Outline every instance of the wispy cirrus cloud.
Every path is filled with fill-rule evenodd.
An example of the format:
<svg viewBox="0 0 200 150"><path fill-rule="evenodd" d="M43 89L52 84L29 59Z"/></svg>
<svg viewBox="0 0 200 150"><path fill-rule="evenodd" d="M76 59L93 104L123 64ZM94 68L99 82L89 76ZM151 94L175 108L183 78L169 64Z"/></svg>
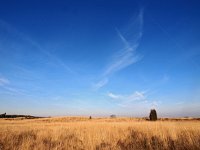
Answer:
<svg viewBox="0 0 200 150"><path fill-rule="evenodd" d="M147 97L146 92L140 91L142 92L136 91L132 93L127 95L119 94L117 94L110 92L106 95L111 99L114 100L117 105L124 108L130 108L136 106L134 105L139 105L136 103L147 103L148 101L147 102Z"/></svg>
<svg viewBox="0 0 200 150"><path fill-rule="evenodd" d="M0 77L0 86L3 86L9 84L11 82L9 80L3 77Z"/></svg>
<svg viewBox="0 0 200 150"><path fill-rule="evenodd" d="M141 37L142 37L143 17L143 9L141 9L138 15L132 20L131 24L127 27L127 31L123 32L123 33L116 29L118 35L124 46L125 47L121 50L116 52L113 56L114 59L108 64L105 70L102 75L102 79L95 84L95 89L98 89L106 85L108 82L111 75L141 60L142 57L138 54L137 55L136 51L139 45ZM106 81L106 82L103 81L107 80Z"/></svg>
<svg viewBox="0 0 200 150"><path fill-rule="evenodd" d="M17 95L21 94L19 95L25 95L24 91L20 89L14 88L11 84L9 79L8 81L8 79L4 77L0 77L0 87L1 87L0 91L3 90L4 92L2 93L6 93L10 95L16 94L14 95L19 94Z"/></svg>
<svg viewBox="0 0 200 150"><path fill-rule="evenodd" d="M115 100L119 100L118 101L127 103L129 102L138 101L145 100L146 98L145 92L142 92L136 91L132 93L133 94L127 95L115 94L110 92L108 93L108 97L109 97Z"/></svg>
<svg viewBox="0 0 200 150"><path fill-rule="evenodd" d="M163 102L159 101L155 100L156 99L151 99L149 96L149 92L145 91L136 91L130 94L125 95L123 94L118 94L110 92L107 94L107 98L108 97L113 101L119 106L125 108L142 108L144 106L149 109L155 108L159 108L157 107Z"/></svg>
<svg viewBox="0 0 200 150"><path fill-rule="evenodd" d="M99 83L94 84L94 89L97 90L102 87L106 85L108 82L108 78L103 78L103 79L98 82Z"/></svg>
<svg viewBox="0 0 200 150"><path fill-rule="evenodd" d="M25 44L29 44L29 46L32 46L36 48L37 52L39 52L38 56L39 55L42 54L48 58L48 60L52 62L56 65L58 65L62 67L63 69L72 74L76 74L76 72L70 67L65 63L58 57L54 54L52 53L48 50L44 48L37 42L30 37L26 35L22 32L17 29L10 24L5 21L1 19L0 20L0 28L4 29L5 32L6 30L9 34L13 35L18 38L21 39L27 43Z"/></svg>

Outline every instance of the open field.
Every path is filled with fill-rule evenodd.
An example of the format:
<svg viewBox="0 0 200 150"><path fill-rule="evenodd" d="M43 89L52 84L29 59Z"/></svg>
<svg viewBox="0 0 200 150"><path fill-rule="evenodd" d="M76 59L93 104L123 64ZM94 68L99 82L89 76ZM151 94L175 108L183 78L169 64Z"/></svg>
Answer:
<svg viewBox="0 0 200 150"><path fill-rule="evenodd" d="M66 150L75 149L97 150L104 149L112 149L116 150L125 149L170 149L178 149L182 150L187 149L192 149L196 150L200 149L200 121L191 119L179 120L162 120L154 122L147 121L143 119L131 118L94 118L90 119L82 117L58 117L56 118L25 119L21 118L11 119L0 119L0 150L26 150L30 149L39 150L53 149L57 150L68 149Z"/></svg>

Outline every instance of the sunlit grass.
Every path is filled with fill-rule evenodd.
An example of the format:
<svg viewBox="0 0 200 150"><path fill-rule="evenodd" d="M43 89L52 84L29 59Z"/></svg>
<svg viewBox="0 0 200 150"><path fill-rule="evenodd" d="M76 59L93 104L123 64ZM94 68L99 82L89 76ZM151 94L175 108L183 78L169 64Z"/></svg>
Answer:
<svg viewBox="0 0 200 150"><path fill-rule="evenodd" d="M123 149L199 149L200 145L200 121L194 120L186 121L171 121L173 120L151 122L143 119L129 118L95 118L91 119L82 117L56 117L58 118L30 119L8 119L10 120L0 119L0 149L10 149L14 150L17 149L24 150L33 149L37 150L50 149L84 149L88 150L99 149L114 149L118 150Z"/></svg>

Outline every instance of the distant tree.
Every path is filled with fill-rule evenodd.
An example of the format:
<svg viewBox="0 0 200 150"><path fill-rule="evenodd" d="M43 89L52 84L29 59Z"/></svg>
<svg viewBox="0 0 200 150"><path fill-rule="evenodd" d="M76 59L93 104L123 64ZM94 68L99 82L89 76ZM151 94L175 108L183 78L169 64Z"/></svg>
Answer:
<svg viewBox="0 0 200 150"><path fill-rule="evenodd" d="M90 116L89 119L92 119L92 116Z"/></svg>
<svg viewBox="0 0 200 150"><path fill-rule="evenodd" d="M157 113L155 109L151 109L149 117L150 121L156 121L157 119Z"/></svg>
<svg viewBox="0 0 200 150"><path fill-rule="evenodd" d="M116 115L110 115L110 118L116 118Z"/></svg>
<svg viewBox="0 0 200 150"><path fill-rule="evenodd" d="M0 114L0 118L5 118L6 117L6 113L2 114Z"/></svg>

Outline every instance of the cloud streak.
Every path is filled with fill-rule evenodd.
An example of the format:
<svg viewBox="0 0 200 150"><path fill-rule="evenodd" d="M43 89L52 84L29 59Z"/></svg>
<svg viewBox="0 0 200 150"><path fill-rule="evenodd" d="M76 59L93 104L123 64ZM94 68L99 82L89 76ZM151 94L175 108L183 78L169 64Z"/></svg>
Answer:
<svg viewBox="0 0 200 150"><path fill-rule="evenodd" d="M136 91L128 95L115 94L110 92L107 95L108 97L119 106L125 108L131 108L139 106L138 104L144 103L148 103L147 99L146 92L142 92Z"/></svg>
<svg viewBox="0 0 200 150"><path fill-rule="evenodd" d="M127 95L113 93L111 92L108 93L107 96L108 97L120 107L122 107L127 109L132 108L136 108L136 109L140 108L145 107L149 109L156 108L157 110L158 106L163 102L152 99L149 98L149 93L146 91L136 91L132 93Z"/></svg>
<svg viewBox="0 0 200 150"><path fill-rule="evenodd" d="M1 87L0 91L4 90L2 91L5 91L2 93L6 93L10 95L17 95L15 94L20 95L26 95L23 90L19 89L17 89L13 87L12 86L10 82L10 80L8 80L8 79L4 77L0 77L0 87Z"/></svg>
<svg viewBox="0 0 200 150"><path fill-rule="evenodd" d="M0 86L3 86L9 84L11 82L7 79L2 77L0 77Z"/></svg>
<svg viewBox="0 0 200 150"><path fill-rule="evenodd" d="M135 92L129 95L123 95L115 94L110 92L108 93L108 97L110 97L112 99L116 100L120 102L130 103L131 102L144 100L146 99L145 92L141 92L135 91Z"/></svg>
<svg viewBox="0 0 200 150"><path fill-rule="evenodd" d="M45 55L49 59L53 60L54 63L60 66L68 72L72 74L77 74L74 71L59 58L46 49L45 49L38 43L28 36L24 34L8 23L3 20L0 19L0 27L1 27L6 30L10 33L16 36L21 38L21 39L25 41L32 46L33 46L41 53Z"/></svg>
<svg viewBox="0 0 200 150"><path fill-rule="evenodd" d="M94 89L97 90L102 87L106 85L108 83L108 79L106 78L103 79L99 81L99 82L94 85Z"/></svg>
<svg viewBox="0 0 200 150"><path fill-rule="evenodd" d="M106 68L102 75L102 79L98 82L95 85L95 89L97 89L101 88L107 84L109 80L110 76L119 71L139 61L142 57L136 53L136 49L138 48L140 40L142 36L143 18L143 10L142 8L136 18L134 18L127 30L127 31L122 34L117 28L116 30L118 35L124 46L124 48L113 55L114 60L108 64ZM106 82L103 81L107 80L106 81ZM100 84L103 83L105 84Z"/></svg>

